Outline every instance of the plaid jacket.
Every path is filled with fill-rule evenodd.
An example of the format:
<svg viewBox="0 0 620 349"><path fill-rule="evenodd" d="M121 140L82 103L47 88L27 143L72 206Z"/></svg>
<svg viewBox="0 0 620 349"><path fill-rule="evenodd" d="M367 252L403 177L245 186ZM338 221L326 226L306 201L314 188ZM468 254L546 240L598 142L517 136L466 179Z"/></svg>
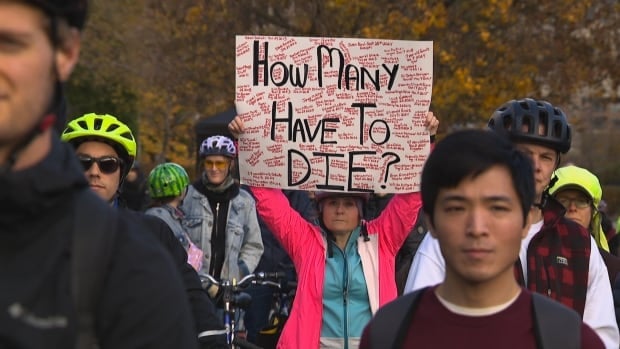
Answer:
<svg viewBox="0 0 620 349"><path fill-rule="evenodd" d="M578 224L564 217L565 210L554 198L549 198L543 210L543 217L544 221L542 229L534 236L528 246L527 253L527 263L528 277L527 284L523 281L523 276L519 275L520 284L531 290L548 296L577 311L583 318L588 282L589 261L591 249L591 241L589 232Z"/></svg>

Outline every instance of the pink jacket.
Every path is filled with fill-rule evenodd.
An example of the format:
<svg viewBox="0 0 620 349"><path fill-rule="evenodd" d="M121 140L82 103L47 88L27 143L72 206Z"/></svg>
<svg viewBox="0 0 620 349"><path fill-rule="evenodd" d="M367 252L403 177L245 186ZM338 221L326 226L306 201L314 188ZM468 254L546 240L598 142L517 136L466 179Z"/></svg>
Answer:
<svg viewBox="0 0 620 349"><path fill-rule="evenodd" d="M277 189L251 187L256 200L258 213L288 253L294 263L298 277L298 286L292 311L280 337L278 348L318 348L322 321L322 300L325 263L327 256L327 243L319 228L303 219L296 211L291 208L285 196ZM364 242L361 236L358 244L358 248L367 285L371 309L374 314L380 306L396 298L397 294L395 279L395 256L414 225L421 205L420 192L406 194L399 194L394 196L378 218L366 223L370 241Z"/></svg>

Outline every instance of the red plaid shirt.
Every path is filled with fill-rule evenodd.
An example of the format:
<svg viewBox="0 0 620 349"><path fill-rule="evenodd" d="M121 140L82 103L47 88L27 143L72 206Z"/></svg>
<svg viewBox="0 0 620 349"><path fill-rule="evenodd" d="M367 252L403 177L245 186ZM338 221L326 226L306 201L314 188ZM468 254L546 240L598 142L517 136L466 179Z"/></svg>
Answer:
<svg viewBox="0 0 620 349"><path fill-rule="evenodd" d="M549 198L543 210L543 227L530 241L527 251L527 261L528 279L526 285L519 267L518 278L521 285L526 286L529 290L545 294L571 308L583 315L585 304L588 282L589 262L591 250L591 241L589 232L578 224L564 217L565 210L554 198Z"/></svg>

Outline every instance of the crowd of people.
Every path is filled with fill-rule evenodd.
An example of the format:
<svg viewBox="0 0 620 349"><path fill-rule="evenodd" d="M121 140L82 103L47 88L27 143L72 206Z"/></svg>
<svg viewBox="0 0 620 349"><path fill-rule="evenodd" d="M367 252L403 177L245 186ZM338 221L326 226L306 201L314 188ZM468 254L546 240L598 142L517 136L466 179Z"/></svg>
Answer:
<svg viewBox="0 0 620 349"><path fill-rule="evenodd" d="M620 260L617 254L618 236L601 206L603 191L597 176L588 170L574 165L562 166L561 156L570 150L572 130L562 109L545 101L528 98L511 100L491 111L487 129L454 131L435 143L440 120L429 111L425 123L432 149L424 165L420 191L386 195L364 193L284 190L241 185L235 178L238 138L243 138L244 124L238 116L227 126L232 136L214 135L203 140L198 151L202 172L193 182L183 166L170 162L158 164L145 177L136 161L138 145L133 132L121 119L103 112L89 113L66 122L63 87L77 62L88 8L88 0L0 0L0 182L4 185L0 195L0 348L227 348L227 339L219 302L222 292L216 284L207 284L199 275L206 274L220 280L238 280L256 271L280 271L297 284L292 310L279 335L278 348L620 348ZM255 301L244 316L248 340L254 341L267 321L272 291L258 286L248 290Z"/></svg>

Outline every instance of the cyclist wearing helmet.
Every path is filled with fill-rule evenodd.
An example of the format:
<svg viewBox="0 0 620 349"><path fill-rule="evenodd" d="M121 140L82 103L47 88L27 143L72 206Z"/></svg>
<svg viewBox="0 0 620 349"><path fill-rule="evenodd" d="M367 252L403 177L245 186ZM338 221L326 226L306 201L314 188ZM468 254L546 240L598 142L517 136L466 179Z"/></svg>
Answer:
<svg viewBox="0 0 620 349"><path fill-rule="evenodd" d="M254 198L233 179L232 172L236 155L236 147L230 138L220 135L207 137L201 144L199 151L200 158L203 162L202 176L191 184L180 208L185 214L183 224L193 243L204 251L202 271L217 279L238 280L254 271L259 262L264 249L256 213ZM216 295L218 289L214 285L208 289L212 296Z"/></svg>
<svg viewBox="0 0 620 349"><path fill-rule="evenodd" d="M208 348L217 343L216 339L224 344L223 328L220 324L211 301L203 290L197 273L189 263L187 254L169 226L159 218L139 212L133 211L119 205L118 196L120 185L131 168L136 156L137 145L134 137L128 126L111 115L89 113L69 122L61 137L63 141L70 143L75 148L78 159L83 167L85 176L89 182L91 189L112 206L121 208L121 212L148 229L155 238L161 242L171 255L183 280L193 315L196 332L203 347ZM213 338L214 335L222 338Z"/></svg>
<svg viewBox="0 0 620 349"><path fill-rule="evenodd" d="M200 270L202 263L203 252L192 243L184 229L181 222L185 214L178 207L183 200L189 183L189 176L183 167L175 163L169 162L155 166L148 176L148 184L152 201L150 206L144 213L160 218L168 224L175 236L181 243L188 254L188 262L196 271Z"/></svg>
<svg viewBox="0 0 620 349"><path fill-rule="evenodd" d="M363 221L364 208L369 198L368 193L346 192L316 192L315 196L319 225L308 222L292 208L281 190L266 188L250 187L257 201L257 209L262 219L287 252L295 265L299 286L295 295L294 305L279 339L278 348L356 348L365 326L379 307L397 297L395 277L395 256L414 224L421 205L420 192L394 195L379 217L367 222ZM235 134L243 133L243 120L237 116L229 125L229 130ZM433 113L429 111L426 123L431 135L436 133L438 122Z"/></svg>
<svg viewBox="0 0 620 349"><path fill-rule="evenodd" d="M148 237L145 229L105 205L88 188L88 184L73 149L59 140L52 126L56 122L61 123L55 111L59 109L62 83L66 81L78 59L81 32L86 14L87 0L0 0L0 168L0 284L0 348L75 348L78 341L78 317L90 316L92 333L100 348L197 348L191 327L192 320L187 302L173 302L169 300L185 297L180 279L170 259L154 239ZM77 240L93 241L94 231L77 231L75 221L98 221L99 217L110 217L109 234L113 239L106 244L111 262L90 279L100 280L99 293L93 294L94 308L86 314L76 309L76 299L83 295L84 285L71 270L79 261L79 251L73 250L74 236L82 236ZM81 212L84 207L93 209Z"/></svg>
<svg viewBox="0 0 620 349"><path fill-rule="evenodd" d="M515 270L522 285L533 291L545 294L577 311L586 323L601 337L607 348L619 348L620 338L614 315L612 294L606 267L593 239L586 229L564 217L565 208L548 194L557 179L553 172L560 163L560 155L567 152L571 144L571 130L563 111L547 102L528 98L507 102L495 111L489 121L488 126L491 130L512 140L518 148L531 157L534 167L536 198L528 219L530 226L527 236L523 240L519 259L521 267ZM405 288L405 293L442 282L445 274L445 264L437 240L426 234L413 261Z"/></svg>
<svg viewBox="0 0 620 349"><path fill-rule="evenodd" d="M119 207L118 194L124 179L132 167L137 151L136 142L130 129L115 117L110 115L100 115L93 113L89 113L69 122L61 137L63 141L71 144L75 147L78 158L83 167L90 184L91 189L107 201L113 202L114 206ZM95 162L98 166L93 166Z"/></svg>

